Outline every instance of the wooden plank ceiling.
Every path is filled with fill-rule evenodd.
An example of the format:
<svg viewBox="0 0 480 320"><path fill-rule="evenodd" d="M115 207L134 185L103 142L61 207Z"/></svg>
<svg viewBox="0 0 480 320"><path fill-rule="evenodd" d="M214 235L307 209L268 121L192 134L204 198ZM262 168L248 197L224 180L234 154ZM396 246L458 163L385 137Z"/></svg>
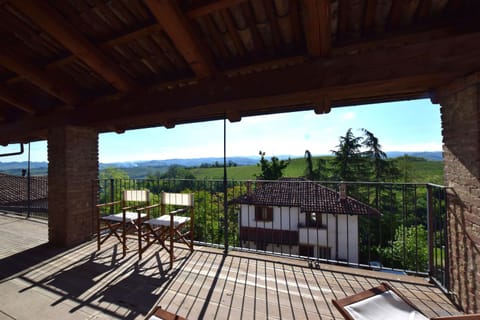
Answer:
<svg viewBox="0 0 480 320"><path fill-rule="evenodd" d="M0 0L0 144L46 139L49 127L68 125L92 126L102 132L162 125L170 128L177 124L225 118L235 121L249 115L311 109L318 113L328 112L331 107L430 96L440 87L457 78L480 71L480 1L472 0L145 0L14 0Z"/></svg>

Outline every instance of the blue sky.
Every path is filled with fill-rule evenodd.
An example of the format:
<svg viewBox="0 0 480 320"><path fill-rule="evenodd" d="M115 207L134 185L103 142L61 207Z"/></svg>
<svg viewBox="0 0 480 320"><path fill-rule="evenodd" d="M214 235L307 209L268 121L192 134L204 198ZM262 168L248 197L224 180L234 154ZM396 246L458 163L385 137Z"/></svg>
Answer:
<svg viewBox="0 0 480 320"><path fill-rule="evenodd" d="M227 122L227 156L257 156L260 150L265 151L267 157L283 155L302 156L307 148L314 155L327 154L338 145L340 136L344 135L350 127L356 136L362 135L361 128L365 128L376 135L384 151L442 151L440 112L440 105L434 105L428 100L413 100L399 102L335 108L329 114L317 115L312 111L289 113L250 117L245 117L239 122L233 123ZM99 134L99 159L101 163L128 161L181 158L223 157L223 120L180 125L170 129L162 127L127 131L122 134L111 133ZM31 143L31 161L47 161L47 143L43 141ZM0 162L23 161L28 158L25 154L21 156L0 157ZM17 150L19 146L0 147L2 152Z"/></svg>

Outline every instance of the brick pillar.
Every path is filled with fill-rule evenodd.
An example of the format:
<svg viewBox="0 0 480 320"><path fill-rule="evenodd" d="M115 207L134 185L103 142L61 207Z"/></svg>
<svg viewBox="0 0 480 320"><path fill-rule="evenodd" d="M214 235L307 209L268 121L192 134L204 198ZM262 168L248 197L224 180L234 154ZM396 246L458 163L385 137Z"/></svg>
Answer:
<svg viewBox="0 0 480 320"><path fill-rule="evenodd" d="M450 280L450 288L454 294L454 299L467 313L480 312L480 154L480 78L477 74L468 78L460 80L440 92L439 102L441 103L442 124L443 128L445 183L450 188L448 192L449 244Z"/></svg>
<svg viewBox="0 0 480 320"><path fill-rule="evenodd" d="M50 129L48 139L48 149L49 169L48 180L49 190L48 194L49 212L49 242L58 247L69 247L88 240L95 231L94 204L93 181L98 178L98 134L94 129L82 127L67 126Z"/></svg>

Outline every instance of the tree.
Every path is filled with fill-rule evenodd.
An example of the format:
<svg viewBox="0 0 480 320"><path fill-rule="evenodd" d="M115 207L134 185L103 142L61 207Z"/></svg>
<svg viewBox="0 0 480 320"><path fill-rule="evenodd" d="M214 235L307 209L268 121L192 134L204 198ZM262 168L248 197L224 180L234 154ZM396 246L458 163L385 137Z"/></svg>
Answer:
<svg viewBox="0 0 480 320"><path fill-rule="evenodd" d="M314 180L315 176L314 178L313 166L311 152L308 150L305 151L305 155L307 166L305 172L305 174L306 178L310 180Z"/></svg>
<svg viewBox="0 0 480 320"><path fill-rule="evenodd" d="M389 179L392 180L397 178L399 174L398 169L395 167L393 162L388 161L386 153L381 150L381 146L377 137L367 129L363 128L364 137L362 143L362 145L367 149L363 152L363 156L372 164L371 172L372 170L371 176L374 181L384 181Z"/></svg>
<svg viewBox="0 0 480 320"><path fill-rule="evenodd" d="M305 172L305 177L310 180L316 180L321 181L326 180L328 179L326 163L326 160L321 158L318 159L316 168L313 167L313 161L312 156L309 150L305 150L305 155L307 166Z"/></svg>
<svg viewBox="0 0 480 320"><path fill-rule="evenodd" d="M290 160L284 161L286 160L279 160L276 156L271 157L271 161L265 160L265 152L259 151L259 154L261 157L259 164L261 168L262 174L258 177L265 180L277 180L283 176L283 170L290 164Z"/></svg>
<svg viewBox="0 0 480 320"><path fill-rule="evenodd" d="M361 174L363 172L362 168L363 162L360 151L362 137L354 137L351 128L347 130L345 136L340 136L340 144L337 146L338 150L332 150L335 156L333 161L335 166L334 170L335 178L346 181L354 181L364 178Z"/></svg>
<svg viewBox="0 0 480 320"><path fill-rule="evenodd" d="M415 175L414 167L412 166L412 162L414 158L405 154L403 156L398 158L397 161L399 169L399 175L401 179L404 183L412 181L412 177L416 176Z"/></svg>
<svg viewBox="0 0 480 320"><path fill-rule="evenodd" d="M101 180L112 179L130 179L129 175L123 170L113 167L108 167L100 171L99 175L99 179Z"/></svg>
<svg viewBox="0 0 480 320"><path fill-rule="evenodd" d="M393 262L392 267L399 267L408 270L417 271L426 271L428 267L428 246L427 231L423 225L419 225L407 227L400 225L395 229L395 236L390 248L385 248L381 249L383 258Z"/></svg>
<svg viewBox="0 0 480 320"><path fill-rule="evenodd" d="M176 165L171 165L165 173L158 178L166 181L163 182L164 186L163 187L170 192L181 192L185 190L193 188L195 181L195 177L189 170L182 166Z"/></svg>

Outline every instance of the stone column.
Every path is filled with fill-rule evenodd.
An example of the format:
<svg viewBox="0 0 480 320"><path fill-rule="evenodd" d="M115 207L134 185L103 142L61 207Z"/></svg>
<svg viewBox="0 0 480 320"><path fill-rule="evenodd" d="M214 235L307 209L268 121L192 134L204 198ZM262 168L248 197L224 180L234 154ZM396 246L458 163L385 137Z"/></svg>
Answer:
<svg viewBox="0 0 480 320"><path fill-rule="evenodd" d="M95 129L81 127L68 126L49 129L48 150L49 169L48 180L49 190L48 194L49 212L49 242L56 247L69 247L90 239L95 231L96 221L94 214L95 197L93 180L98 179L98 135Z"/></svg>
<svg viewBox="0 0 480 320"><path fill-rule="evenodd" d="M445 182L448 187L448 204L449 238L450 288L453 292L455 300L467 313L480 312L480 75L474 75L467 78L459 80L439 92L439 101L441 105L442 123L443 130Z"/></svg>

